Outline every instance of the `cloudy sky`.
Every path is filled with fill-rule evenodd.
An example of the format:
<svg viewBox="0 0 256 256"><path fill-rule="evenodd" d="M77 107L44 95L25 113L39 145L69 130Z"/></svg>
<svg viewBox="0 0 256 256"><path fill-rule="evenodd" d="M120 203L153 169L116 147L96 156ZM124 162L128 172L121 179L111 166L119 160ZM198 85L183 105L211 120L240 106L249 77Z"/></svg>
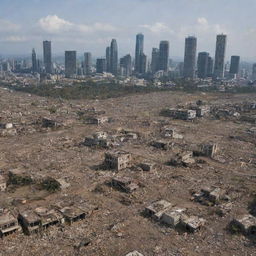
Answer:
<svg viewBox="0 0 256 256"><path fill-rule="evenodd" d="M38 54L42 54L42 40L52 40L54 54L62 54L64 50L77 50L79 54L90 50L95 57L104 56L105 47L109 44L112 38L117 38L120 56L129 53L134 54L135 36L139 31L145 34L145 48L146 54L150 55L152 47L158 46L160 40L169 40L171 56L183 57L184 51L184 38L189 35L195 35L198 39L198 51L208 51L213 55L215 47L216 34L225 32L228 36L228 42L227 55L241 55L244 60L256 60L256 0L126 0L0 0L0 54L28 54L34 46Z"/></svg>

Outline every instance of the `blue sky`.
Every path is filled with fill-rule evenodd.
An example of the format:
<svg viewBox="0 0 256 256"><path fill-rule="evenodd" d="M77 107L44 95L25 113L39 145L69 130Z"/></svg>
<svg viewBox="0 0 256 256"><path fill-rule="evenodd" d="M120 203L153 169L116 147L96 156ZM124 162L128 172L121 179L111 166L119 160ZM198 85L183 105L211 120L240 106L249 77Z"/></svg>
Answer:
<svg viewBox="0 0 256 256"><path fill-rule="evenodd" d="M241 55L243 59L256 61L256 0L125 0L0 0L0 54L28 54L34 46L39 55L42 51L42 41L47 39L53 41L53 50L55 54L61 54L66 50L77 50L79 54L90 50L95 57L104 56L105 47L109 44L112 38L117 38L120 56L129 53L134 54L135 36L139 31L145 34L145 48L146 54L150 55L152 47L158 46L160 40L170 40L170 55L183 57L185 36L194 35L198 37L198 51L208 51L213 55L215 47L216 34L225 32L228 36L227 58L231 55Z"/></svg>

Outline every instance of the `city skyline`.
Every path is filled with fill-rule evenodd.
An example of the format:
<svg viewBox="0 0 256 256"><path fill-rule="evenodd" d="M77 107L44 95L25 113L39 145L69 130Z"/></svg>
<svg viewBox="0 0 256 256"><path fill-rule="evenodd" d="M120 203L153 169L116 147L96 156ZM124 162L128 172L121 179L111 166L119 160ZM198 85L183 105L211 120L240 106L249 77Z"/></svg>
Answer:
<svg viewBox="0 0 256 256"><path fill-rule="evenodd" d="M142 32L145 37L144 54L151 56L152 47L157 47L160 40L168 40L170 44L170 56L182 58L184 50L183 42L185 37L192 35L198 38L198 51L207 51L214 57L216 34L224 33L228 35L228 47L226 55L228 59L233 55L237 54L244 60L254 61L256 54L252 46L255 39L255 19L253 11L256 6L255 1L247 0L247 4L242 4L239 0L232 1L232 5L227 5L228 0L223 2L210 0L205 2L198 0L167 1L163 0L158 1L146 0L116 1L118 0L100 1L63 0L61 6L57 0L47 1L36 0L20 1L14 0L10 3L6 0L2 0L0 14L0 54L29 54L32 48L36 49L39 56L41 55L40 46L42 40L54 41L53 50L56 56L62 53L72 44L72 48L81 53L89 51L95 56L104 56L105 46L112 38L116 38L118 42L120 55L124 56L129 53L134 54L135 34ZM69 12L72 7L76 12L76 16ZM19 9L19 12L14 11Z"/></svg>

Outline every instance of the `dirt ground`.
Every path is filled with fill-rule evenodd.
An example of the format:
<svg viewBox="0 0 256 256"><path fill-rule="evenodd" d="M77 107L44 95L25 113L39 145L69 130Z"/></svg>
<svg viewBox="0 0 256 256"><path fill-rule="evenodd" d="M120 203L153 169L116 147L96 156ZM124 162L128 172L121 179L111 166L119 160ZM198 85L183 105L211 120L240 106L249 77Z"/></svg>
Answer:
<svg viewBox="0 0 256 256"><path fill-rule="evenodd" d="M254 241L241 235L230 234L227 229L228 223L239 214L248 213L248 205L255 195L256 167L255 137L247 135L247 131L254 124L233 120L217 120L211 117L198 119L193 122L174 120L158 115L163 108L172 107L201 99L211 105L242 102L246 100L255 100L255 95L208 94L203 93L191 94L170 92L143 94L99 101L95 100L85 101L67 101L44 98L0 89L0 122L12 122L19 134L0 138L0 169L5 173L14 168L24 169L33 176L45 175L57 178L65 178L72 186L55 194L51 194L35 189L32 185L0 192L0 207L5 207L15 211L22 206L12 203L16 199L26 199L25 207L49 206L61 198L70 198L75 195L79 195L91 204L97 205L98 209L84 220L71 225L62 225L49 228L46 232L33 235L15 234L0 240L0 256L16 255L45 256L70 255L105 256L122 256L135 249L146 256L190 256L217 255L229 256L256 255ZM158 167L154 172L144 172L129 170L120 171L117 175L132 177L144 185L131 194L120 192L104 184L117 174L109 170L99 170L94 167L103 162L106 149L92 149L80 144L86 136L90 136L97 131L105 131L113 135L121 128L137 132L141 135L138 140L120 145L117 149L131 152L135 163L143 159L155 162ZM217 159L203 158L204 162L194 167L175 167L166 165L174 153L170 150L165 151L151 147L150 142L157 138L161 138L160 131L164 123L174 128L185 138L174 142L177 149L187 145L211 142L219 144L219 153ZM145 217L141 214L144 208L157 199L164 199L174 204L188 209L188 213L202 217L207 221L205 227L194 234L180 232ZM231 199L232 210L223 217L215 214L215 207L201 205L191 200L191 192L206 186L215 186L226 190ZM76 113L92 107L106 111L106 115L113 121L99 126L85 124ZM67 126L54 130L39 130L35 124L37 119L44 116L70 121ZM90 238L91 244L78 250L74 246L85 238Z"/></svg>

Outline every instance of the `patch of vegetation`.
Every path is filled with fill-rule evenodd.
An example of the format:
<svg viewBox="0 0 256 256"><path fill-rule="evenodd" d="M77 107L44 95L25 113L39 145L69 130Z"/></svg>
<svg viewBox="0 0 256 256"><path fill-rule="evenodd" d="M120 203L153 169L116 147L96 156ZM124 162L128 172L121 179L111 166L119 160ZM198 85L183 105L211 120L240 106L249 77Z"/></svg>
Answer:
<svg viewBox="0 0 256 256"><path fill-rule="evenodd" d="M45 190L52 193L59 191L61 189L61 185L56 179L49 177L48 177L44 179L39 185L42 190Z"/></svg>
<svg viewBox="0 0 256 256"><path fill-rule="evenodd" d="M8 185L24 186L32 184L33 182L32 178L30 176L16 175L11 175L9 176Z"/></svg>

